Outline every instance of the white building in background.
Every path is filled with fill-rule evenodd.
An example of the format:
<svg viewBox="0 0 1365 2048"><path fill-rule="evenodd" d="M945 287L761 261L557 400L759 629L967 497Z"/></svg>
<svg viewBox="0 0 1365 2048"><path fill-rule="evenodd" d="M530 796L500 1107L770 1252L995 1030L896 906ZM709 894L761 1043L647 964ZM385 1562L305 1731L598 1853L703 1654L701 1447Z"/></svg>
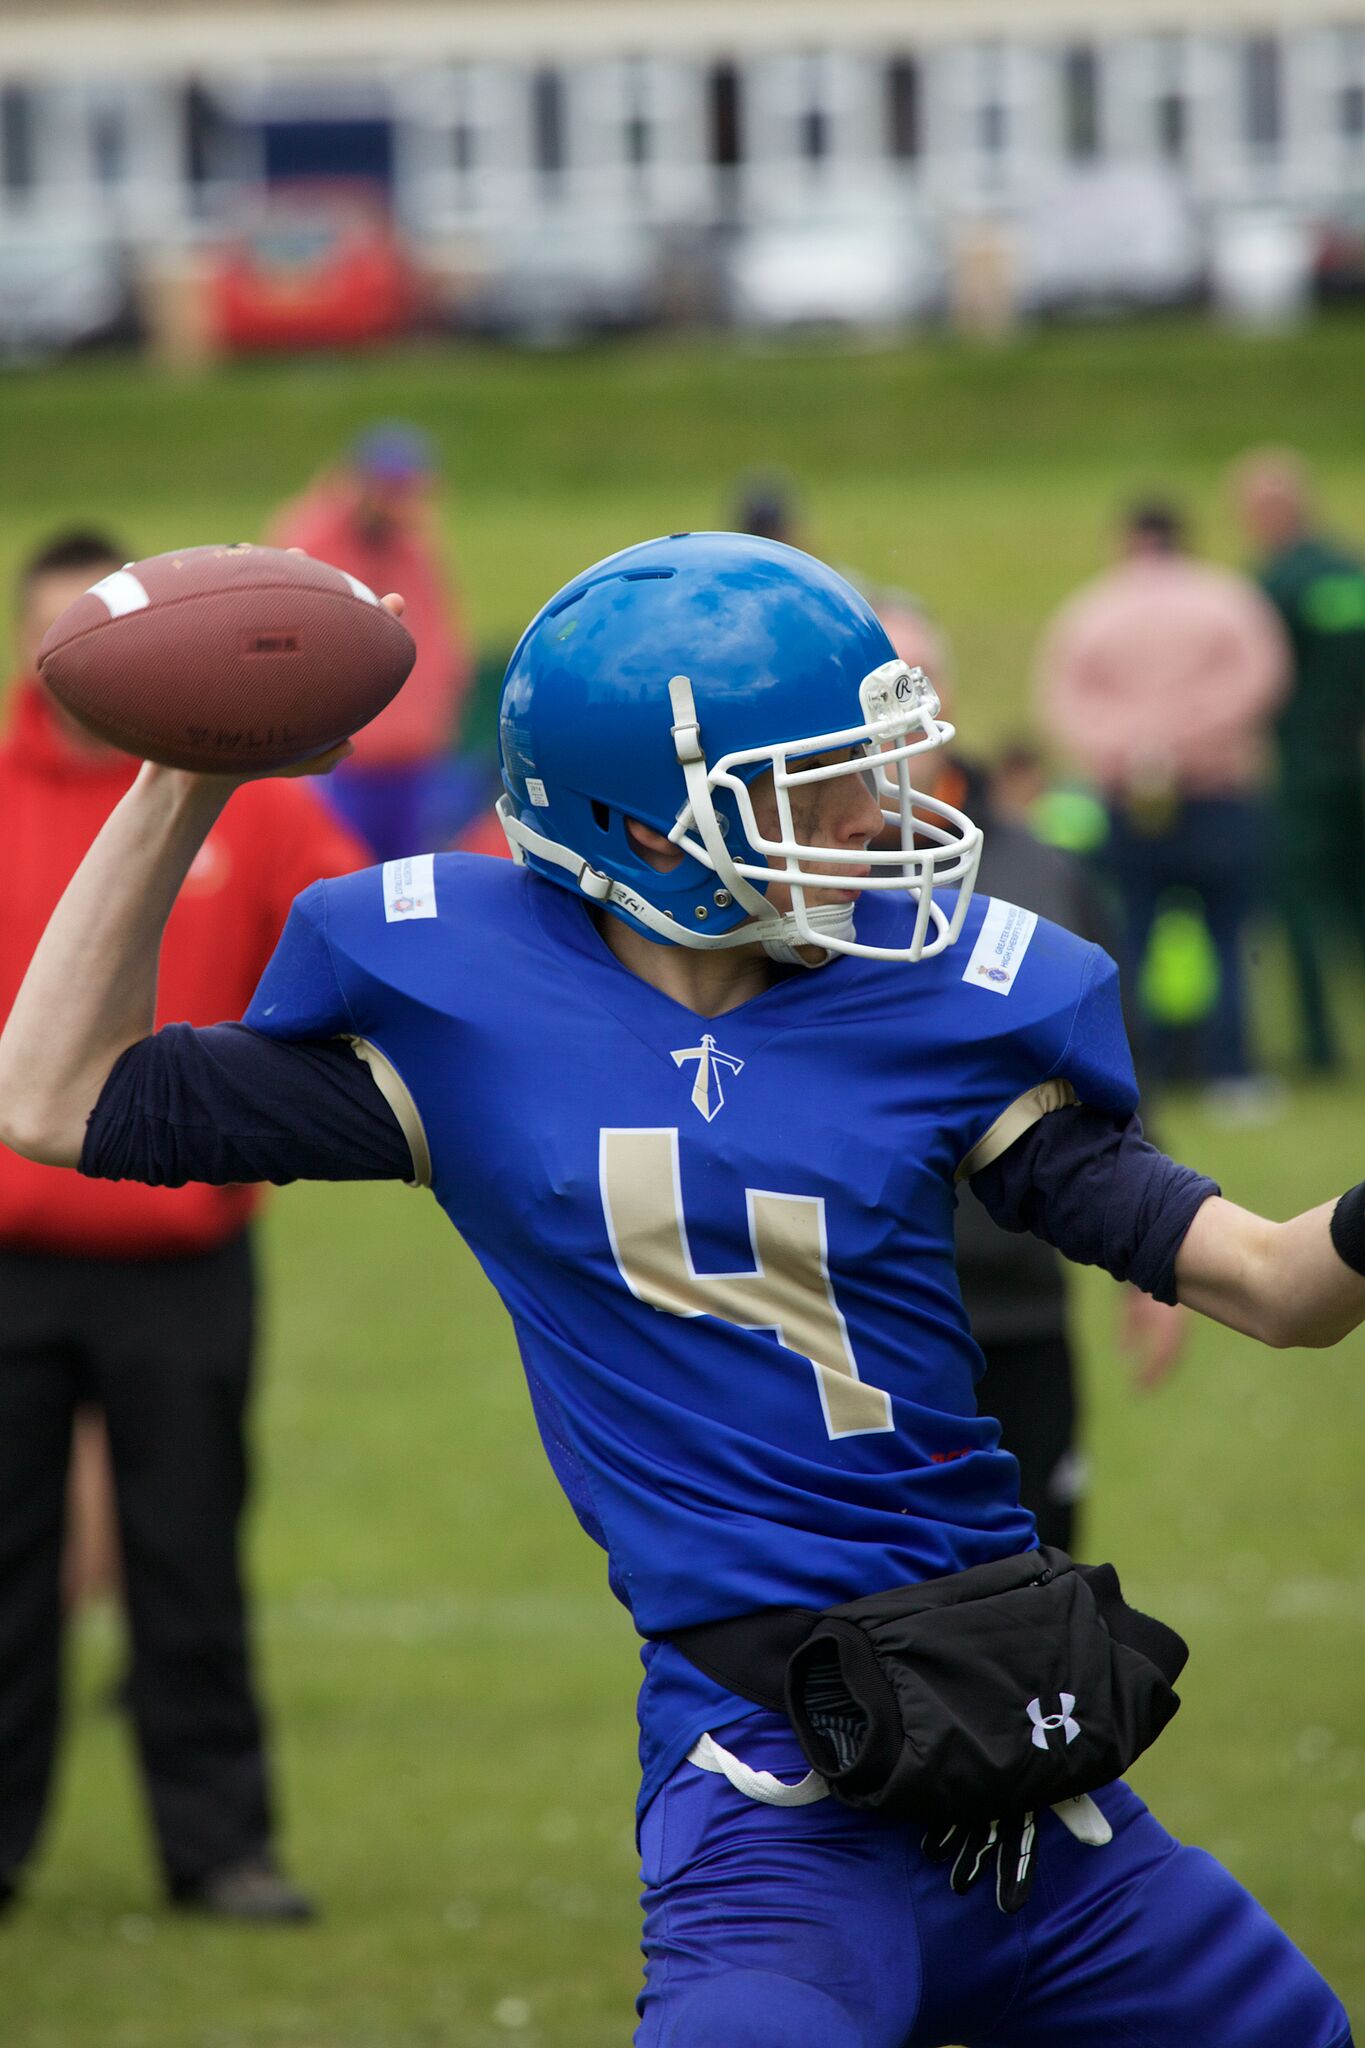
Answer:
<svg viewBox="0 0 1365 2048"><path fill-rule="evenodd" d="M1060 194L1136 177L1169 193L1203 226L1238 209L1317 219L1365 202L1365 0L842 0L392 0L5 0L0 20L0 228L77 221L133 248L194 239L244 185L361 171L387 190L396 219L422 244L496 247L508 234L691 231L726 225L762 234L805 220L898 215L935 234L981 218L1023 223Z"/></svg>

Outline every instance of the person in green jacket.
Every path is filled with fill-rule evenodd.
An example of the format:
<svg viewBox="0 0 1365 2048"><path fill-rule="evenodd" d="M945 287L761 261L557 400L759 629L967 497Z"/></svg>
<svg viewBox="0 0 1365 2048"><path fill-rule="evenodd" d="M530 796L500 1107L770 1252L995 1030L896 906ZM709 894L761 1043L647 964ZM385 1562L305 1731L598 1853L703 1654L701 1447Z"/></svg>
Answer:
<svg viewBox="0 0 1365 2048"><path fill-rule="evenodd" d="M1262 450L1245 457L1234 477L1237 509L1257 555L1260 584L1285 621L1294 652L1294 684L1277 722L1279 770L1274 872L1285 921L1300 1012L1304 1054L1311 1069L1328 1072L1339 1064L1340 1052L1329 1009L1325 966L1345 948L1365 965L1365 560L1318 530L1309 476L1302 461L1290 451Z"/></svg>

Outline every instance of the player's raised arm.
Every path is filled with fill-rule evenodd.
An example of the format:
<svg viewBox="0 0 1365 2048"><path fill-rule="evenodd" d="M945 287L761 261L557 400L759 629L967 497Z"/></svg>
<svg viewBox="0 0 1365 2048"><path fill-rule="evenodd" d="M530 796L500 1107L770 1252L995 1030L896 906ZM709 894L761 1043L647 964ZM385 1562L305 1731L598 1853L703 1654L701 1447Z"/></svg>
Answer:
<svg viewBox="0 0 1365 2048"><path fill-rule="evenodd" d="M242 777L199 775L146 763L97 836L60 901L41 939L0 1037L0 1142L44 1164L75 1166L80 1159L87 1121L120 1054L154 1029L160 944L167 920L189 867ZM283 773L322 773L348 750L344 745Z"/></svg>
<svg viewBox="0 0 1365 2048"><path fill-rule="evenodd" d="M229 778L197 776L148 764L105 823L61 899L31 962L0 1039L0 1141L43 1163L72 1166L79 1160L87 1119L119 1054L153 1030L159 953L164 926L192 861L236 785Z"/></svg>
<svg viewBox="0 0 1365 2048"><path fill-rule="evenodd" d="M1209 1199L1197 1210L1174 1262L1179 1299L1212 1318L1274 1347L1326 1347L1336 1343L1365 1321L1365 1186L1364 1182L1336 1201L1329 1201L1286 1222L1275 1223L1218 1197Z"/></svg>

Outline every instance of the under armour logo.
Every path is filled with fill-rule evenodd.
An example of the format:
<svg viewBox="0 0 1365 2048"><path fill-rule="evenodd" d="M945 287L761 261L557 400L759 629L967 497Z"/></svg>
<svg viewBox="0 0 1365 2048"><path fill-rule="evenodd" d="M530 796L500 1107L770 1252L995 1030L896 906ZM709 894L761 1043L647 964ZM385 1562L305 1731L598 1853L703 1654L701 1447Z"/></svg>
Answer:
<svg viewBox="0 0 1365 2048"><path fill-rule="evenodd" d="M1064 1729L1065 1744L1069 1745L1081 1732L1079 1723L1071 1716L1076 1703L1075 1696L1061 1691L1058 1696L1061 1712L1050 1716L1043 1713L1039 1698L1029 1701L1026 1711L1033 1724L1031 1740L1034 1746L1046 1750L1049 1746L1048 1736L1050 1731Z"/></svg>
<svg viewBox="0 0 1365 2048"><path fill-rule="evenodd" d="M671 1056L680 1068L687 1062L695 1060L698 1064L691 1095L693 1105L709 1123L724 1106L722 1070L727 1069L736 1076L742 1071L744 1061L719 1050L713 1035L704 1033L699 1047L671 1051Z"/></svg>

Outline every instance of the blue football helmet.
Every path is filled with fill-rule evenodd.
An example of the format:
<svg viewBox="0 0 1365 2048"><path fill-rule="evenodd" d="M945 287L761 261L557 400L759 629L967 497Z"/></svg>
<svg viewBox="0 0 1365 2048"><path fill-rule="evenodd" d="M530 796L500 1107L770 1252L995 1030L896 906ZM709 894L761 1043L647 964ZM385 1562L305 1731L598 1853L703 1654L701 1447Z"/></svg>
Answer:
<svg viewBox="0 0 1365 2048"><path fill-rule="evenodd" d="M497 808L515 858L609 910L654 940L703 949L762 942L777 959L809 958L811 949L905 960L935 953L956 939L974 882L982 835L963 812L911 788L909 763L954 737L926 675L901 663L870 605L840 575L797 549L744 534L695 532L647 542L615 554L571 581L532 619L510 660L499 708L504 793ZM871 849L801 844L793 823L791 793L814 781L855 774L865 777L891 830ZM899 892L917 905L910 943L894 948L861 944L854 935L853 903L807 904L806 891L850 888ZM686 856L667 873L653 866L627 832L628 818L655 828ZM776 836L760 828L752 796L757 783L770 774L779 823ZM766 898L777 879L790 887L792 910L780 913ZM935 883L957 887L951 911L934 900Z"/></svg>

